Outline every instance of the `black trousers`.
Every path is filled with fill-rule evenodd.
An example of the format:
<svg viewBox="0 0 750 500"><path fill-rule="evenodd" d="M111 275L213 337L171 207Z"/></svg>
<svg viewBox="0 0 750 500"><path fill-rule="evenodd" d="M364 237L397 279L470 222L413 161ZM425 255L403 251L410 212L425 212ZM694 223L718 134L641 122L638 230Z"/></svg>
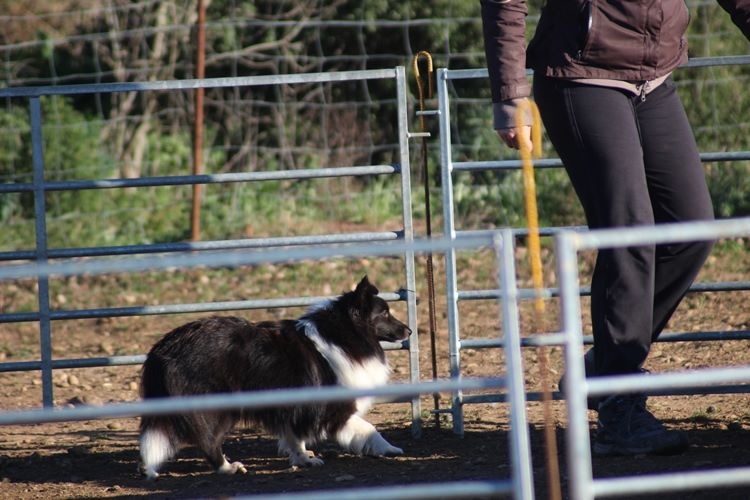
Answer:
<svg viewBox="0 0 750 500"><path fill-rule="evenodd" d="M534 94L548 135L561 158L583 207L589 228L606 228L713 219L713 210L693 133L671 78L648 94L644 100L623 90L580 84L565 80L536 76L534 82ZM712 242L687 242L677 244L609 249L601 249L598 253L592 280L591 306L596 374L632 373L639 369L647 357L652 341L657 338L698 273L711 249Z"/></svg>

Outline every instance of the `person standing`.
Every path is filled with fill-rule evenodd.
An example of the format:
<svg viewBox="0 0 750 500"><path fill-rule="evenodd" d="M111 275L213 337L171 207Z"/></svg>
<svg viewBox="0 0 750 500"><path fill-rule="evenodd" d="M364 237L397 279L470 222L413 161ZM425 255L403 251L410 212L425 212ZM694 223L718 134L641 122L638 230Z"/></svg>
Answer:
<svg viewBox="0 0 750 500"><path fill-rule="evenodd" d="M687 60L686 31L690 16L684 0L548 0L543 7L536 31L527 49L525 38L526 0L480 0L486 58L493 102L493 125L503 143L513 148L530 147L530 126L515 129L515 113L521 100L528 98L533 91L524 68L534 69L533 94L548 135L562 161L583 208L588 228L614 228L713 219L713 211L696 142L670 74ZM587 375L639 374L651 347L697 275L713 245L702 241L599 250L591 282L591 310L594 347L586 356ZM672 454L685 452L689 443L684 433L668 429L648 411L644 394L620 394L602 398L597 404L598 418L592 449L596 455ZM744 34L750 40L750 0L717 0Z"/></svg>

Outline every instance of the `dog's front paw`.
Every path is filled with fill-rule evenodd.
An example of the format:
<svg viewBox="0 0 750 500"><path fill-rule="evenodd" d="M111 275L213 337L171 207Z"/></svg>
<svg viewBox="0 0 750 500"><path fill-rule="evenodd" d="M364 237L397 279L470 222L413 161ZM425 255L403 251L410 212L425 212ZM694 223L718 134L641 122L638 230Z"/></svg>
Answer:
<svg viewBox="0 0 750 500"><path fill-rule="evenodd" d="M396 447L392 445L388 444L388 447L383 454L383 455L387 456L402 455L403 453L403 449Z"/></svg>
<svg viewBox="0 0 750 500"><path fill-rule="evenodd" d="M240 462L234 462L231 464L232 470L233 468L233 473L237 473L246 474L247 470L245 466Z"/></svg>
<svg viewBox="0 0 750 500"><path fill-rule="evenodd" d="M366 454L372 456L390 456L401 455L403 454L403 450L390 444L386 442L385 446L371 452L367 452Z"/></svg>
<svg viewBox="0 0 750 500"><path fill-rule="evenodd" d="M306 449L304 453L294 453L289 455L290 464L294 467L314 467L321 466L325 463L323 460L315 456L314 453Z"/></svg>
<svg viewBox="0 0 750 500"><path fill-rule="evenodd" d="M242 463L237 461L232 463L226 462L216 471L220 474L230 475L238 473L243 474L247 473L246 467Z"/></svg>
<svg viewBox="0 0 750 500"><path fill-rule="evenodd" d="M141 474L146 480L151 481L156 481L160 476L161 475L154 470L152 469L142 469L140 472Z"/></svg>
<svg viewBox="0 0 750 500"><path fill-rule="evenodd" d="M390 444L390 443L377 432L370 436L364 446L362 452L366 455L379 457L384 456L403 455L403 450Z"/></svg>

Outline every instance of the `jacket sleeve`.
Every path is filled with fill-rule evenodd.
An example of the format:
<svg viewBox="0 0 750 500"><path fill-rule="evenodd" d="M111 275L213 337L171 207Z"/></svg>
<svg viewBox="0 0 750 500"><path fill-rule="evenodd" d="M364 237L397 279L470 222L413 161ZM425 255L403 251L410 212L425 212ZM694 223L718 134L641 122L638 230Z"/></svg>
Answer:
<svg viewBox="0 0 750 500"><path fill-rule="evenodd" d="M750 39L750 0L717 0L721 7L729 13L734 24L738 26L749 41Z"/></svg>
<svg viewBox="0 0 750 500"><path fill-rule="evenodd" d="M526 0L481 0L481 12L483 28L486 61L488 69L492 95L492 101L496 103L529 96L531 89L525 70L525 29L527 10Z"/></svg>

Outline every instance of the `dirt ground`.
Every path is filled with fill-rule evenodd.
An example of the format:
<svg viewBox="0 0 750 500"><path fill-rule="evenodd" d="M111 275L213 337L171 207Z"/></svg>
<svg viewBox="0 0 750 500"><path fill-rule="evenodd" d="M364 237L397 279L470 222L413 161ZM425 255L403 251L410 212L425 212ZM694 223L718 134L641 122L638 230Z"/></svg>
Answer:
<svg viewBox="0 0 750 500"><path fill-rule="evenodd" d="M165 474L155 482L146 481L138 475L137 418L0 427L0 499L71 498L214 498L260 493L297 492L334 488L406 484L464 479L509 478L507 405L500 403L465 405L465 436L459 437L452 432L450 418L442 415L439 429L429 411L434 404L431 396L422 399L423 435L419 440L411 437L409 404L377 404L368 417L392 443L404 449L404 456L380 459L350 456L327 444L314 449L326 460L324 466L303 470L290 468L285 458L277 457L275 440L252 429L238 429L226 443L225 454L246 464L249 474L227 477L213 474L193 449L186 449L164 469ZM651 397L649 407L671 427L687 431L692 446L684 455L673 457L594 458L593 467L597 477L750 466L750 396L742 394ZM55 357L94 356L145 352L160 335L185 319L172 317L153 317L124 320L93 320L55 323ZM54 372L55 405L92 404L138 400L138 366L61 370ZM685 332L704 330L747 330L750 326L748 291L688 295L667 330ZM750 351L745 340L720 342L662 343L655 345L646 367L654 372L727 365L750 364ZM41 401L40 378L38 372L2 373L0 409L9 410L38 407ZM528 403L536 498L550 498L546 478L541 403ZM497 331L498 317L496 305L476 301L461 306L461 326L464 337L493 335ZM463 373L468 376L502 374L502 360L497 350L462 350ZM0 357L10 362L31 354L8 347L35 335L36 324L0 325ZM730 255L726 261L713 259L704 272L716 281L746 280L748 263ZM563 495L566 499L565 403L554 401L553 408L559 451ZM692 499L750 499L750 487L689 492ZM438 375L448 376L444 307L438 303ZM526 349L524 366L529 390L539 389L539 358L536 350ZM429 336L420 325L420 365L423 378L431 378ZM396 381L408 378L408 359L405 352L390 352L389 357ZM549 349L551 377L555 382L561 373L560 349ZM425 300L420 302L420 324L427 325ZM686 493L657 495L659 499L687 498ZM448 407L449 395L443 394L439 405ZM522 324L530 324L529 313L523 310ZM242 314L257 319L262 311ZM592 429L596 414L589 413ZM637 498L658 498L648 494ZM4 305L11 311L10 299Z"/></svg>

